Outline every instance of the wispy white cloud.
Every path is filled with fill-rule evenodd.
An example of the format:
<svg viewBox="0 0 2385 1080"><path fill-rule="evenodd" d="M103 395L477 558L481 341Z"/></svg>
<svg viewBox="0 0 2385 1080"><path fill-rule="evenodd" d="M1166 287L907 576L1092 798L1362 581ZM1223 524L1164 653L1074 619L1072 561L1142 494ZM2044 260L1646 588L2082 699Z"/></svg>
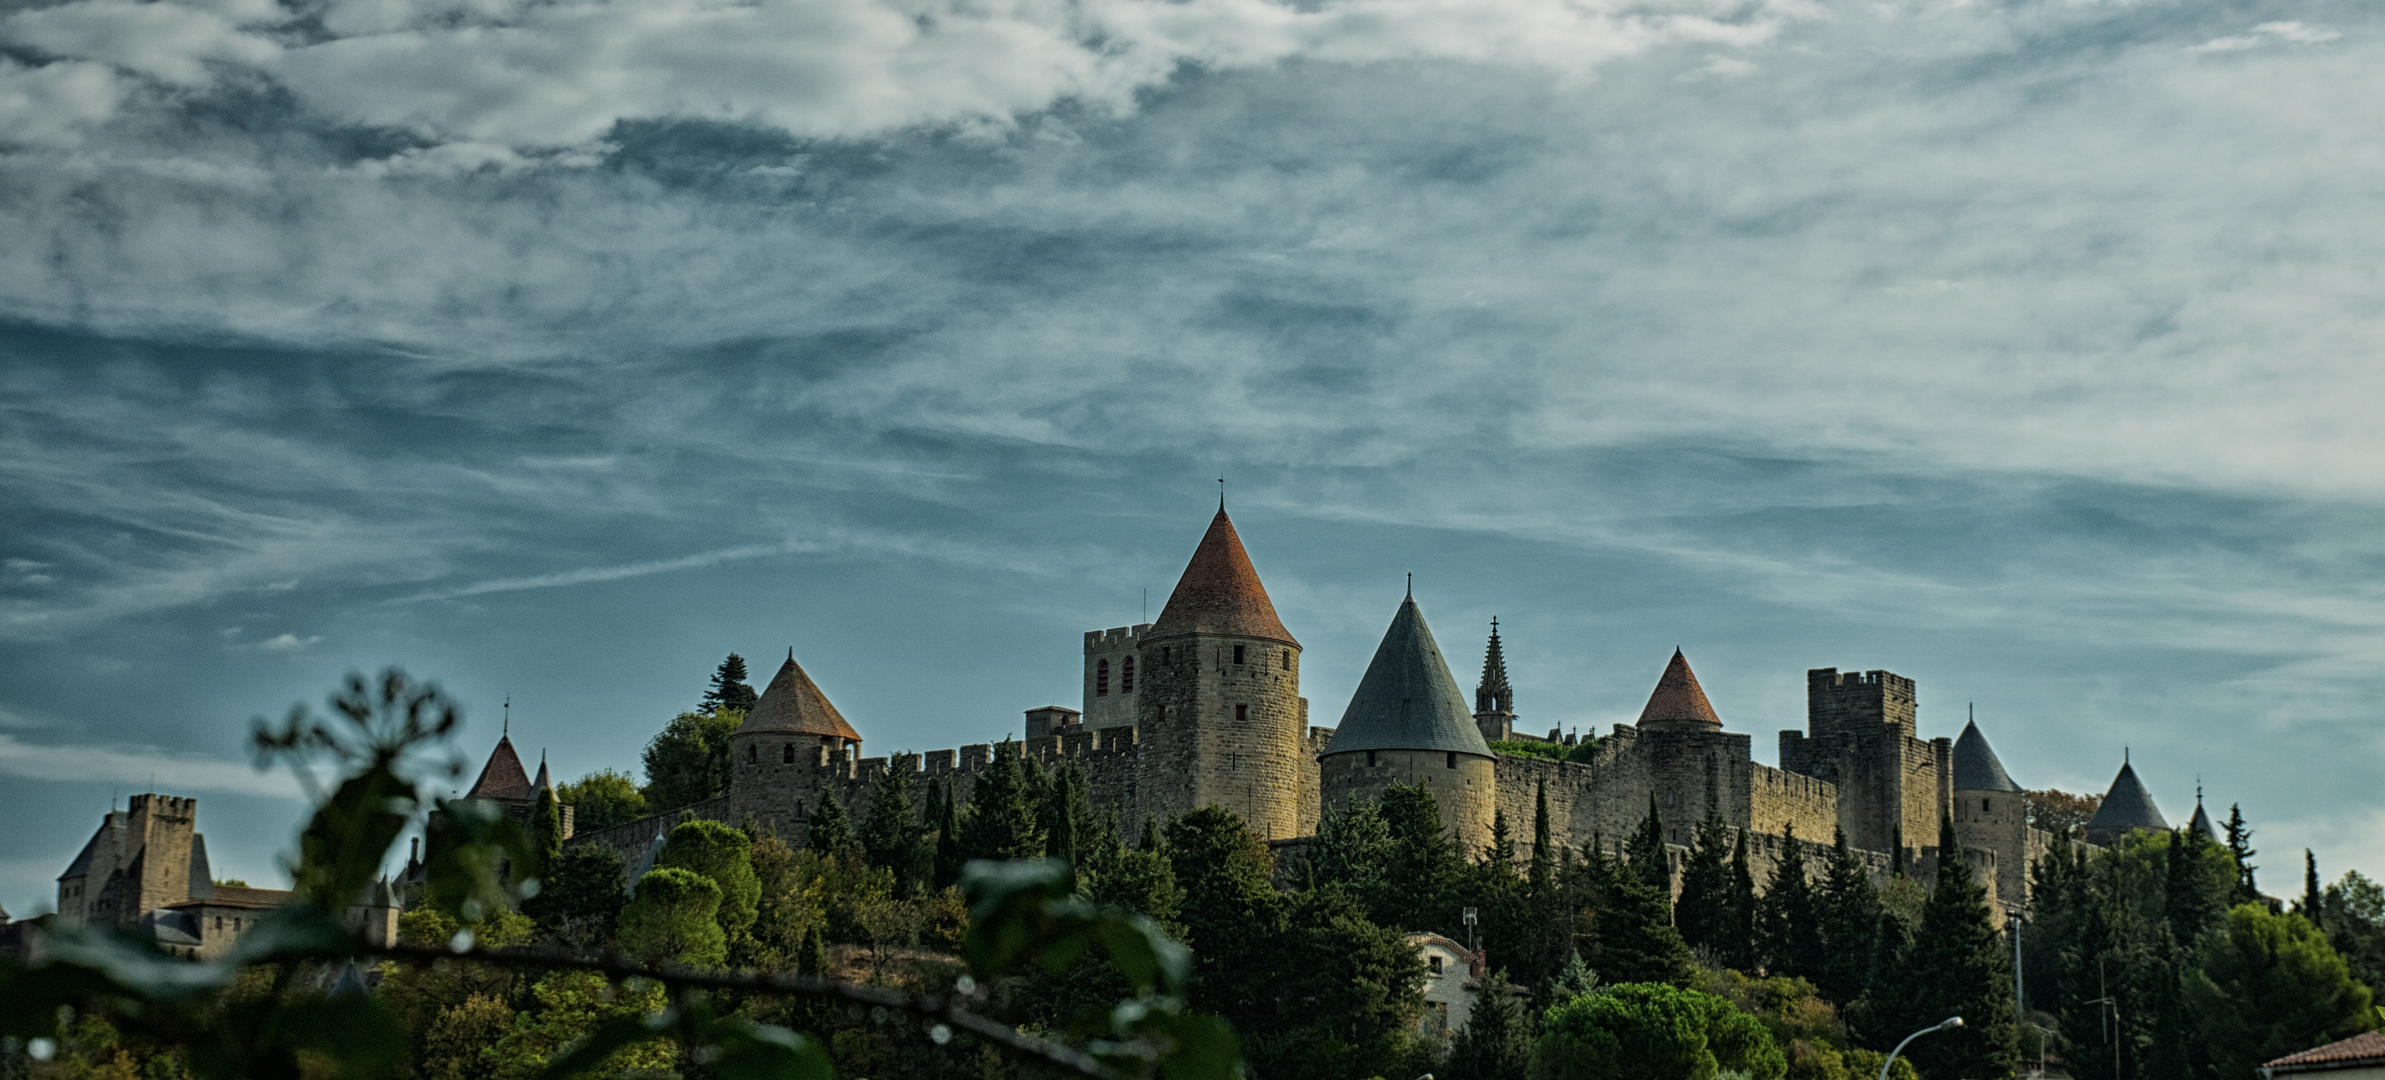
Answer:
<svg viewBox="0 0 2385 1080"><path fill-rule="evenodd" d="M2300 21L2280 21L2258 24L2251 33L2219 37L2191 47L2186 51L2194 53L2236 52L2279 44L2321 44L2342 38L2342 33L2331 29L2307 26Z"/></svg>
<svg viewBox="0 0 2385 1080"><path fill-rule="evenodd" d="M294 778L282 771L260 771L247 764L149 746L117 744L37 744L0 731L0 774L48 782L100 782L121 785L127 790L168 790L187 793L218 793L295 798L303 794Z"/></svg>

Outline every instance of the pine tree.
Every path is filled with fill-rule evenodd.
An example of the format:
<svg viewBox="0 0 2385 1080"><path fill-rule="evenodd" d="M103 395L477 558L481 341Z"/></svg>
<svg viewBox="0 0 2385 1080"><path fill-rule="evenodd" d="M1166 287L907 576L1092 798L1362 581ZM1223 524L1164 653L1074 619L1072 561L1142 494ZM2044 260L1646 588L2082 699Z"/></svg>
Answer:
<svg viewBox="0 0 2385 1080"><path fill-rule="evenodd" d="M1504 969L1479 982L1466 1028L1453 1040L1446 1068L1440 1073L1456 1080L1525 1080L1531 1056L1531 1029L1519 1000L1509 987Z"/></svg>
<svg viewBox="0 0 2385 1080"><path fill-rule="evenodd" d="M898 895L908 898L923 894L932 876L932 851L926 839L926 829L915 814L909 796L909 784L900 778L911 775L912 767L902 764L880 776L871 791L869 808L858 834L865 857L871 865L891 870L895 875Z"/></svg>
<svg viewBox="0 0 2385 1080"><path fill-rule="evenodd" d="M2262 898L2255 881L2256 866L2250 860L2258 851L2249 845L2253 834L2243 817L2239 804L2231 804L2230 814L2225 827L2226 845L2238 872L2237 885L2231 905L2261 902Z"/></svg>
<svg viewBox="0 0 2385 1080"><path fill-rule="evenodd" d="M1413 931L1463 932L1456 923L1456 905L1449 903L1461 878L1464 864L1453 833L1443 827L1437 803L1429 789L1420 784L1395 784L1386 788L1377 802L1392 839L1384 876L1387 889L1369 905L1369 919L1378 924Z"/></svg>
<svg viewBox="0 0 2385 1080"><path fill-rule="evenodd" d="M1820 934L1823 946L1820 966L1812 978L1824 997L1844 1007L1855 1003L1870 986L1877 948L1880 919L1884 910L1868 869L1850 850L1843 829L1835 831L1833 846L1816 899Z"/></svg>
<svg viewBox="0 0 2385 1080"><path fill-rule="evenodd" d="M822 789L816 809L809 823L806 844L808 850L840 858L858 852L858 846L848 813L831 790Z"/></svg>
<svg viewBox="0 0 2385 1080"><path fill-rule="evenodd" d="M2164 914L2172 937L2181 948L2191 949L2202 934L2222 919L2229 905L2229 891L2214 875L2215 845L2201 829L2186 828L2172 832L2165 865Z"/></svg>
<svg viewBox="0 0 2385 1080"><path fill-rule="evenodd" d="M1767 971L1773 975L1788 975L1815 980L1821 973L1825 946L1812 887L1807 878L1803 852L1792 825L1784 828L1782 853L1759 906L1759 935L1763 943Z"/></svg>
<svg viewBox="0 0 2385 1080"><path fill-rule="evenodd" d="M701 703L705 710L733 709L742 712L750 711L759 696L747 681L748 677L745 660L739 655L732 652L718 667Z"/></svg>
<svg viewBox="0 0 2385 1080"><path fill-rule="evenodd" d="M1600 853L1591 864L1597 902L1591 923L1596 945L1595 968L1611 982L1662 982L1685 986L1693 984L1696 970L1690 950L1670 923L1670 900L1629 864L1608 860Z"/></svg>
<svg viewBox="0 0 2385 1080"><path fill-rule="evenodd" d="M1385 897L1393 844L1392 834L1375 800L1354 799L1337 808L1329 809L1322 819L1308 858L1312 887L1339 885L1370 912L1379 912Z"/></svg>
<svg viewBox="0 0 2385 1080"><path fill-rule="evenodd" d="M1896 977L1891 1007L1884 1011L1899 1024L1875 1035L1890 1038L1959 1015L1965 1026L1915 1042L1908 1051L1922 1075L1936 1077L2007 1076L2016 1060L2017 1046L2009 957L1988 905L1984 888L1976 882L1948 818L1942 818L1936 880L1919 928Z"/></svg>
<svg viewBox="0 0 2385 1080"><path fill-rule="evenodd" d="M1681 892L1673 916L1685 942L1694 949L1702 949L1719 960L1732 933L1730 905L1730 873L1727 862L1732 831L1717 811L1710 810L1695 832L1692 851L1683 868Z"/></svg>
<svg viewBox="0 0 2385 1080"><path fill-rule="evenodd" d="M1046 840L1041 827L1041 771L1029 772L1019 743L1006 739L995 747L993 760L976 778L969 803L970 812L960 826L960 850L964 860L1012 860L1034 858L1046 853Z"/></svg>
<svg viewBox="0 0 2385 1080"><path fill-rule="evenodd" d="M1567 962L1552 981L1552 997L1555 1002L1569 1001L1576 997L1597 992L1601 984L1600 977L1585 964L1579 951L1575 949L1569 953Z"/></svg>

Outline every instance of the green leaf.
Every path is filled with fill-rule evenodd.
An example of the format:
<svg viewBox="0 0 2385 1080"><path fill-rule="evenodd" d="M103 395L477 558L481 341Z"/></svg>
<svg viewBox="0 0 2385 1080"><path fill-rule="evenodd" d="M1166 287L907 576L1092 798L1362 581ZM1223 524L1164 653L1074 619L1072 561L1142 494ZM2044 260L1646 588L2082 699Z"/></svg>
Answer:
<svg viewBox="0 0 2385 1080"><path fill-rule="evenodd" d="M368 996L347 996L299 1001L285 1007L275 1026L288 1048L318 1051L339 1065L343 1080L367 1080L392 1074L408 1055L407 1034L401 1022L376 1000Z"/></svg>
<svg viewBox="0 0 2385 1080"><path fill-rule="evenodd" d="M639 1017L617 1017L605 1020L587 1036L574 1042L562 1053L553 1058L536 1080L565 1080L593 1070L617 1052L627 1047L670 1035L679 1022L675 1011L666 1011Z"/></svg>
<svg viewBox="0 0 2385 1080"><path fill-rule="evenodd" d="M300 862L292 869L296 896L335 911L355 902L374 881L387 851L404 829L415 808L413 784L396 774L387 756L376 756L369 768L343 782L315 813L300 836Z"/></svg>
<svg viewBox="0 0 2385 1080"><path fill-rule="evenodd" d="M518 880L536 874L540 864L530 835L493 803L482 799L441 800L426 824L425 888L432 902L460 923L471 924L510 901L500 872L510 863Z"/></svg>
<svg viewBox="0 0 2385 1080"><path fill-rule="evenodd" d="M833 1080L834 1070L829 1054L819 1040L780 1027L734 1018L711 1024L707 1035L720 1052L712 1065L720 1080Z"/></svg>

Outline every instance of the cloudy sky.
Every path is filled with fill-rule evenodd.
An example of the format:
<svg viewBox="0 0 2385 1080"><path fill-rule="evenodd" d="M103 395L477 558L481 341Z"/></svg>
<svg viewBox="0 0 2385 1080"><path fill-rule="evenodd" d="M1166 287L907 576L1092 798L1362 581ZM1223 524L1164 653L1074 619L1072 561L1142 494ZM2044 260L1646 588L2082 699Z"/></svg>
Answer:
<svg viewBox="0 0 2385 1080"><path fill-rule="evenodd" d="M270 884L299 807L292 782L248 766L246 723L389 663L441 681L470 707L466 752L484 755L509 695L517 741L565 775L622 767L732 649L767 670L791 646L879 753L999 739L1028 707L1077 697L1079 634L1156 613L1228 477L1236 520L1306 659L1313 718L1334 722L1412 571L1418 597L1469 686L1489 619L1501 618L1527 725L1601 728L1633 717L1673 646L1685 647L1725 720L1773 761L1774 731L1801 724L1807 667L1887 668L1919 679L1924 734L1954 736L1968 704L2024 784L2101 791L2127 749L2172 817L2190 812L2197 782L2253 819L2268 887L2291 890L2303 845L2327 870L2385 870L2385 677L2385 368L2379 367L2385 17L2374 5L2300 0L4 0L0 8L0 812L0 906L29 914L113 799L148 788L198 797L219 874Z"/></svg>

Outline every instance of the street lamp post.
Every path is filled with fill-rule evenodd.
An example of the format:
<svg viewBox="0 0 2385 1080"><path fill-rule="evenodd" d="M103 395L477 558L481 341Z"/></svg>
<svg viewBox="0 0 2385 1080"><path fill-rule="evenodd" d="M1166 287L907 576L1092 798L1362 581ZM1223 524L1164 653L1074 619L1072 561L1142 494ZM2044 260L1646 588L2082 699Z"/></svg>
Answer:
<svg viewBox="0 0 2385 1080"><path fill-rule="evenodd" d="M1954 1016L1932 1026L1915 1031L1899 1042L1884 1063L1878 1080L1887 1080L1891 1068L1906 1045L1923 1035L1939 1031L1960 1028L1964 1023L1962 1017Z"/></svg>

